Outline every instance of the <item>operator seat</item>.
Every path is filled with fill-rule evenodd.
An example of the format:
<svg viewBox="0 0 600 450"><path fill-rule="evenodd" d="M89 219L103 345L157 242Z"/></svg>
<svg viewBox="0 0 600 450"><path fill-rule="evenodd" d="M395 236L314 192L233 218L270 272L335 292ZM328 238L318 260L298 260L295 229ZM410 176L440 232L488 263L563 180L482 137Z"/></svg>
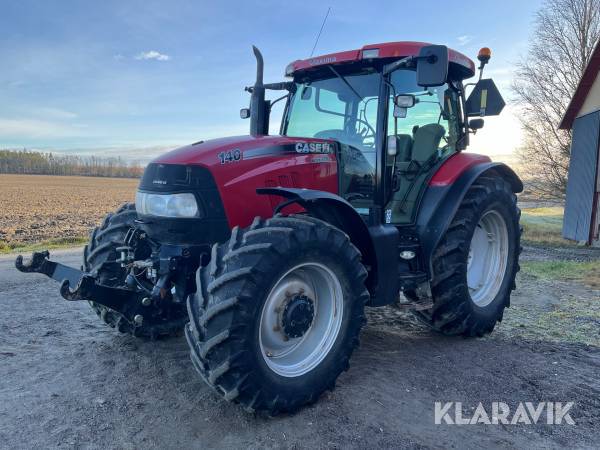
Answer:
<svg viewBox="0 0 600 450"><path fill-rule="evenodd" d="M392 212L391 223L409 223L412 218L412 213L415 207L421 186L425 181L431 164L435 161L441 141L445 134L445 128L436 122L418 127L414 127L412 142L408 155L399 148L396 157L396 172L394 176L395 191L387 207ZM401 138L409 143L405 137ZM404 136L411 137L408 135L398 135Z"/></svg>
<svg viewBox="0 0 600 450"><path fill-rule="evenodd" d="M411 159L421 164L422 165L431 159L438 151L441 140L445 134L445 130L442 125L435 123L431 123L417 128L414 134L414 141L412 155Z"/></svg>

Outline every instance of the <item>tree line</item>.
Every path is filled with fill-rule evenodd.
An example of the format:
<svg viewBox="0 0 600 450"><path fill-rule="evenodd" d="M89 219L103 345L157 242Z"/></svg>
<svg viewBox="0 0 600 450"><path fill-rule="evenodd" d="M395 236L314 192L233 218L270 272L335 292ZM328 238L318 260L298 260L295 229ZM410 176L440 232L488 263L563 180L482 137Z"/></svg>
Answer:
<svg viewBox="0 0 600 450"><path fill-rule="evenodd" d="M143 174L143 168L137 163L128 163L120 157L112 157L106 158L94 156L61 155L25 150L16 151L11 150L0 150L0 174L26 174L82 176L137 178Z"/></svg>

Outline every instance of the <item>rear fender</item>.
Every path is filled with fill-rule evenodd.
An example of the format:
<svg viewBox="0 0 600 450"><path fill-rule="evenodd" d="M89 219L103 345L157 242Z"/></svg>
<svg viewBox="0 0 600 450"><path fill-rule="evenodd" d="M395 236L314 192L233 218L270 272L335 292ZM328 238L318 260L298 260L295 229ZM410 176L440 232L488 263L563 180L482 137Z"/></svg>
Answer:
<svg viewBox="0 0 600 450"><path fill-rule="evenodd" d="M434 175L422 199L416 222L416 229L420 239L423 255L424 265L430 279L433 273L432 266L432 259L433 253L447 230L467 192L473 183L481 176L499 176L507 180L516 194L523 191L523 183L512 169L502 163L487 162L480 162L470 165L462 171L449 176L440 176ZM442 171L444 166L438 172Z"/></svg>
<svg viewBox="0 0 600 450"><path fill-rule="evenodd" d="M310 215L325 221L341 229L349 236L350 240L359 250L362 256L362 262L368 269L367 287L371 295L371 305L385 304L391 302L397 295L399 287L397 282L398 252L399 233L395 226L388 225L368 226L352 206L344 199L337 195L328 192L315 190L276 187L272 188L260 188L255 191L262 195L277 195L288 200L281 205L296 203L304 208Z"/></svg>

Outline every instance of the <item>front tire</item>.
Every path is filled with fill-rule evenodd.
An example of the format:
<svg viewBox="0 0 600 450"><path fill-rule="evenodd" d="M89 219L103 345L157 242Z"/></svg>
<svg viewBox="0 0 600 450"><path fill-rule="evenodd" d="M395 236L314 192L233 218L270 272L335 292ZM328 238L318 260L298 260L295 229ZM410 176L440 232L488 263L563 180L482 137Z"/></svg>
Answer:
<svg viewBox="0 0 600 450"><path fill-rule="evenodd" d="M515 277L520 268L518 261L520 250L520 211L517 205L517 199L508 182L499 176L480 177L470 188L433 256L433 278L431 284L433 307L427 310L413 312L420 320L434 329L447 335L481 336L491 332L502 319L505 308L509 306L511 291L516 288ZM415 293L407 292L407 297L414 298Z"/></svg>
<svg viewBox="0 0 600 450"><path fill-rule="evenodd" d="M226 399L240 403L249 411L264 411L271 415L293 411L316 400L322 392L333 387L341 372L348 369L350 356L358 343L359 332L365 322L364 306L369 297L364 283L368 273L360 261L361 255L343 232L327 223L308 216L297 215L263 220L258 217L248 229L234 228L229 242L213 247L210 265L198 270L197 279L198 291L188 297L189 325L185 328L193 363L203 379Z"/></svg>
<svg viewBox="0 0 600 450"><path fill-rule="evenodd" d="M125 237L130 228L134 228L137 215L134 203L126 203L115 212L107 215L100 226L95 228L91 233L89 242L84 249L83 268L90 273L103 285L114 287L124 287L128 270L122 267L117 260L120 256L117 248L125 245ZM187 321L187 313L184 305L169 302L159 306L155 305L148 306L142 326L137 326L126 320L123 315L103 305L89 301L91 308L103 322L122 333L138 337L153 339L164 336L173 336L181 333ZM148 246L142 246L135 251L136 259L143 259L150 256L151 250ZM132 292L128 301L140 303L147 294Z"/></svg>

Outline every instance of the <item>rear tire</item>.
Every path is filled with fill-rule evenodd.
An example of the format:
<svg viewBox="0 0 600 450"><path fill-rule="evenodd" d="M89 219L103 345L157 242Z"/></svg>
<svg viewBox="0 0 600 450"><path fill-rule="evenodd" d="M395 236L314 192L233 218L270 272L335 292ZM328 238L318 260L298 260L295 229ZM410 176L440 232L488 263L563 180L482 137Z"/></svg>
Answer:
<svg viewBox="0 0 600 450"><path fill-rule="evenodd" d="M517 205L517 199L508 182L499 176L481 177L470 187L445 235L432 256L433 278L431 284L433 307L427 310L413 312L420 320L437 331L449 335L481 336L491 332L497 323L502 320L504 309L510 306L510 293L516 288L515 279L519 268L520 241L521 229L519 225L520 211ZM415 298L414 292L406 292L407 298Z"/></svg>
<svg viewBox="0 0 600 450"><path fill-rule="evenodd" d="M134 203L126 203L115 212L107 215L100 226L95 228L91 233L89 242L84 249L84 270L94 275L101 284L113 287L123 287L128 272L117 260L120 256L116 249L121 246L125 245L124 239L129 229L135 226L134 221L137 217ZM170 303L161 307L153 305L147 307L148 314L144 314L144 323L140 326L135 326L125 319L123 315L105 306L89 301L92 310L100 317L103 322L122 333L128 334L138 337L154 339L163 336L169 336L181 333L187 320L187 314L184 305ZM136 249L136 259L143 259L149 257L151 252L149 246ZM145 295L133 292L129 301L139 303Z"/></svg>
<svg viewBox="0 0 600 450"><path fill-rule="evenodd" d="M246 229L233 228L229 242L213 247L210 264L199 269L197 275L197 292L188 297L189 324L185 329L194 365L203 379L227 400L242 404L248 411L264 411L271 415L293 411L316 400L326 390L331 390L341 372L348 369L350 356L358 343L360 330L365 322L364 306L369 296L364 284L367 273L360 260L361 256L345 233L325 222L308 216L297 215L263 220L258 218Z"/></svg>

